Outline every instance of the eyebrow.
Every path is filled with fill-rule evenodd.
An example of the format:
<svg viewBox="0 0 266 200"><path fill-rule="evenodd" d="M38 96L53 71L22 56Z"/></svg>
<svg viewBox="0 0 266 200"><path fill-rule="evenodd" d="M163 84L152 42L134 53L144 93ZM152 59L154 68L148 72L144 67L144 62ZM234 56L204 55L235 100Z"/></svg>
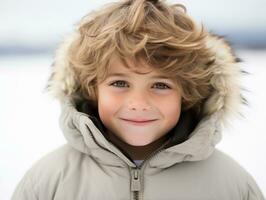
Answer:
<svg viewBox="0 0 266 200"><path fill-rule="evenodd" d="M122 73L111 73L107 75L107 78L115 76L122 77L131 77L129 75ZM153 75L155 76L151 76L151 78L156 79L171 79L171 77L162 75ZM141 74L139 75L143 75L145 74Z"/></svg>
<svg viewBox="0 0 266 200"><path fill-rule="evenodd" d="M107 79L109 77L115 76L126 77L130 77L126 74L122 73L111 73L107 75Z"/></svg>

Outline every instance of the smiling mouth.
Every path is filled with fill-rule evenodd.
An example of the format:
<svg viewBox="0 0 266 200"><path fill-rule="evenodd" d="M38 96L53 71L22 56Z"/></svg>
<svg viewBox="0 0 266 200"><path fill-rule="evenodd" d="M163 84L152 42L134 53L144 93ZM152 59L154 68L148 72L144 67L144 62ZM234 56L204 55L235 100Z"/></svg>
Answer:
<svg viewBox="0 0 266 200"><path fill-rule="evenodd" d="M124 119L122 118L120 119L131 124L136 125L146 125L151 123L157 120L158 119L146 120L142 120L128 119Z"/></svg>

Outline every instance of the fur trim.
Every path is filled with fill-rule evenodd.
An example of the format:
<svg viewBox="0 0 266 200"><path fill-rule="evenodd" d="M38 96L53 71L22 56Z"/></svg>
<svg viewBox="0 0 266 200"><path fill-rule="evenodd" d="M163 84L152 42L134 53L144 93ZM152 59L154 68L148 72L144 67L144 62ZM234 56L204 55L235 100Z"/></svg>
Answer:
<svg viewBox="0 0 266 200"><path fill-rule="evenodd" d="M48 92L52 93L52 95L56 98L60 100L60 102L63 102L66 97L74 95L76 91L80 84L78 82L70 62L69 59L68 52L69 48L71 45L79 36L78 32L77 31L72 34L66 37L62 44L60 45L55 54L55 59L53 64L52 65L52 71L46 88Z"/></svg>
<svg viewBox="0 0 266 200"><path fill-rule="evenodd" d="M230 116L235 115L239 113L239 108L243 100L241 95L240 78L242 72L238 62L239 60L234 54L229 44L221 37L210 35L207 39L207 45L215 55L215 62L209 67L212 67L213 75L211 83L215 90L211 96L207 100L204 105L203 110L204 115L208 115L212 114L216 112L221 112L221 119L220 119L223 124L228 124L228 120L230 119Z"/></svg>
<svg viewBox="0 0 266 200"><path fill-rule="evenodd" d="M230 46L223 38L209 34L206 40L206 45L210 48L214 55L214 62L210 66L213 70L213 76L211 80L211 83L214 89L213 93L206 101L203 107L204 116L213 114L217 112L221 113L219 123L224 124L228 121L230 116L239 112L239 107L243 101L240 92L239 78L242 73L238 63L238 58L235 57ZM47 88L53 95L62 102L67 97L78 96L76 92L80 85L72 69L68 59L68 49L73 41L79 36L77 31L67 37L56 52L55 61L52 68L51 76L48 82Z"/></svg>

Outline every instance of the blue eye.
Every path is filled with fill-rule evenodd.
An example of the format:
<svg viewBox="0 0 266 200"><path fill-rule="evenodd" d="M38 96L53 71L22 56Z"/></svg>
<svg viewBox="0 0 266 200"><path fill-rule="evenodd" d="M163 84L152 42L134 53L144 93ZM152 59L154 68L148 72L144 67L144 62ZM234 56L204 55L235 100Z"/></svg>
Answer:
<svg viewBox="0 0 266 200"><path fill-rule="evenodd" d="M125 81L119 80L117 81L116 81L110 84L111 85L117 87L128 87L128 85Z"/></svg>
<svg viewBox="0 0 266 200"><path fill-rule="evenodd" d="M109 85L112 86L119 88L124 88L129 87L129 85L126 81L120 80L118 80L113 82ZM171 89L167 84L160 82L155 83L152 87L152 88L161 90L170 89Z"/></svg>
<svg viewBox="0 0 266 200"><path fill-rule="evenodd" d="M170 89L170 87L164 83L160 82L156 83L155 83L153 87L156 89Z"/></svg>

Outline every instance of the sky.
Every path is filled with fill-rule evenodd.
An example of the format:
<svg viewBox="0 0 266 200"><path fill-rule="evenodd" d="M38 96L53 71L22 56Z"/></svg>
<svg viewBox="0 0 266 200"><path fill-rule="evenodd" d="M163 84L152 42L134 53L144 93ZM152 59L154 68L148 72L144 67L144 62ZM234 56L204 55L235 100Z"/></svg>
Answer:
<svg viewBox="0 0 266 200"><path fill-rule="evenodd" d="M93 9L98 9L103 5L112 1L109 0L70 0L66 1L62 0L47 0L43 1L29 0L0 0L0 17L1 21L0 32L0 47L12 46L51 46L61 41L64 35L71 32L80 18ZM239 33L243 35L249 35L249 40L258 40L264 32L266 35L266 16L265 12L266 4L266 0L200 0L168 0L169 3L183 3L187 8L189 15L193 16L198 23L202 23L210 30L225 35L231 34L236 41L239 37Z"/></svg>

